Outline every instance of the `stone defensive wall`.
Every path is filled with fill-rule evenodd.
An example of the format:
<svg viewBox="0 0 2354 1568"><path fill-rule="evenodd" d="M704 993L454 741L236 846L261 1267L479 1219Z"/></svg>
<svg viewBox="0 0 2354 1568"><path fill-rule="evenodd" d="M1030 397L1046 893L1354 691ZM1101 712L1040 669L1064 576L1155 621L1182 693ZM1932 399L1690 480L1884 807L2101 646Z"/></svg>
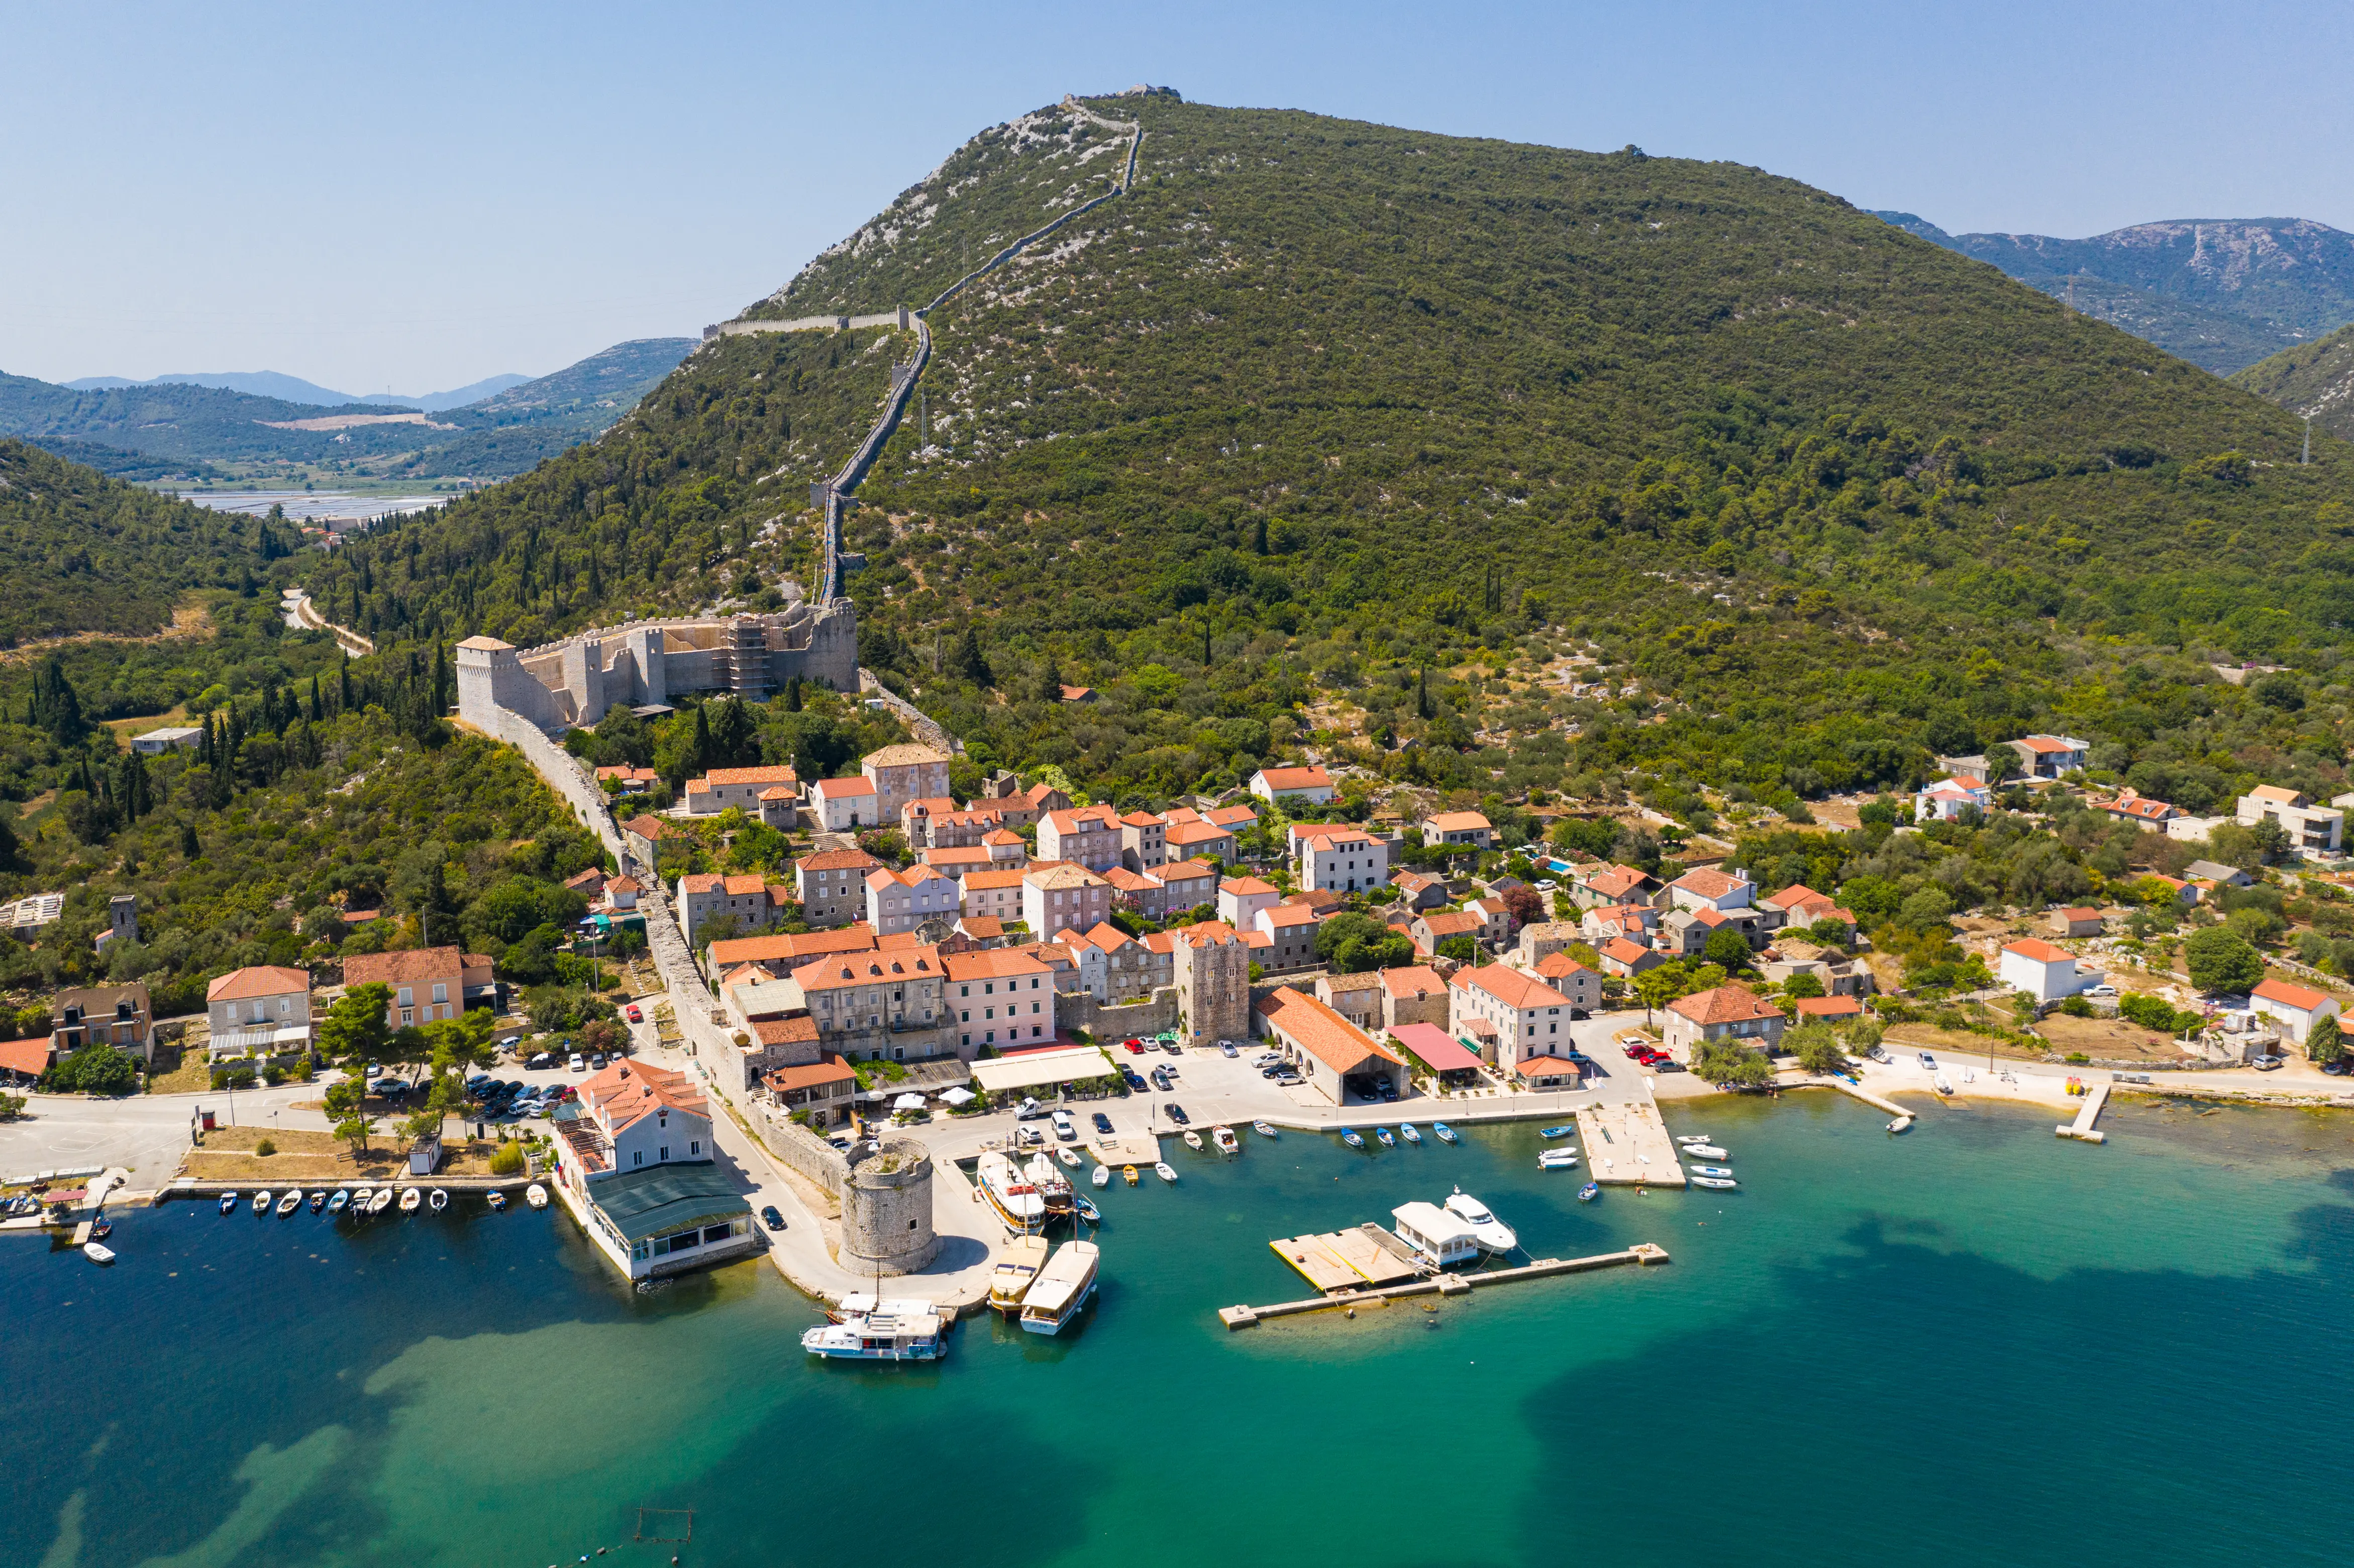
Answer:
<svg viewBox="0 0 2354 1568"><path fill-rule="evenodd" d="M595 724L615 702L631 706L667 704L676 695L717 690L761 701L796 678L854 693L859 688L854 609L846 599L812 608L801 603L771 614L637 621L588 631L525 651L489 637L468 638L457 646L460 716L498 734L497 709L520 715L550 734Z"/></svg>

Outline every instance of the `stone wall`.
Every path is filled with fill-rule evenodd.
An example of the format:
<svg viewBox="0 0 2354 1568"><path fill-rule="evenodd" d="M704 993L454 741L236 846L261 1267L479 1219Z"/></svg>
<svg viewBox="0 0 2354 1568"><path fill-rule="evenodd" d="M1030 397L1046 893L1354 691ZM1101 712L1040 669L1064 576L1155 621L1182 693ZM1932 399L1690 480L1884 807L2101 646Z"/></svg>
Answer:
<svg viewBox="0 0 2354 1568"><path fill-rule="evenodd" d="M811 1181L829 1195L840 1201L850 1175L850 1166L843 1153L811 1129L785 1118L781 1112L773 1118L763 1113L750 1118L760 1132L762 1142L771 1155L795 1172Z"/></svg>
<svg viewBox="0 0 2354 1568"><path fill-rule="evenodd" d="M1063 1030L1085 1029L1099 1042L1113 1042L1156 1033L1176 1027L1180 1012L1177 990L1173 985L1157 988L1148 1000L1119 1004L1105 1003L1084 992L1059 994L1055 1000L1056 1022Z"/></svg>

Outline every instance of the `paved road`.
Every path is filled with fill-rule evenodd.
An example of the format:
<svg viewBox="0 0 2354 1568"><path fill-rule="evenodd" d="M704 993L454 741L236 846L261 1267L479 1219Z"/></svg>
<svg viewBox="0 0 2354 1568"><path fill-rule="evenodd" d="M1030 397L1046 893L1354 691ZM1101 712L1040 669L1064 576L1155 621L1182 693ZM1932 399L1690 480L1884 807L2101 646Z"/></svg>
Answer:
<svg viewBox="0 0 2354 1568"><path fill-rule="evenodd" d="M131 1172L131 1190L149 1191L167 1183L190 1143L190 1121L197 1106L215 1110L220 1124L270 1125L325 1128L323 1116L290 1109L294 1100L318 1097L323 1086L313 1084L227 1094L133 1096L116 1099L32 1095L26 1118L0 1125L0 1175L19 1176L48 1169L95 1164L123 1167Z"/></svg>

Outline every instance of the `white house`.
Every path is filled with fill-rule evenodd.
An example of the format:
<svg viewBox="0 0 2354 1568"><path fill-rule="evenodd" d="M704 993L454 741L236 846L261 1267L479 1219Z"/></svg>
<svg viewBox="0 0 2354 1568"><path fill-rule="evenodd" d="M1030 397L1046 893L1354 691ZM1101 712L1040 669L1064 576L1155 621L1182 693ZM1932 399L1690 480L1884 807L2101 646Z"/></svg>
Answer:
<svg viewBox="0 0 2354 1568"><path fill-rule="evenodd" d="M2236 821L2240 825L2252 827L2264 821L2277 822L2286 832L2291 845L2301 852L2316 853L2336 853L2341 847L2344 812L2337 809L2319 806L2303 793L2279 786L2259 786L2236 800Z"/></svg>
<svg viewBox="0 0 2354 1568"><path fill-rule="evenodd" d="M1684 874L1668 885L1671 908L1725 912L1750 907L1755 887L1744 872L1727 873L1712 867L1699 867Z"/></svg>
<svg viewBox="0 0 2354 1568"><path fill-rule="evenodd" d="M684 810L695 815L716 814L736 807L755 817L760 816L760 800L767 790L777 788L796 789L799 781L795 771L790 766L714 769L703 776L686 780Z"/></svg>
<svg viewBox="0 0 2354 1568"><path fill-rule="evenodd" d="M1216 896L1218 917L1241 932L1255 928L1258 911L1272 907L1281 901L1281 894L1273 885L1256 877L1226 878L1220 883Z"/></svg>
<svg viewBox="0 0 2354 1568"><path fill-rule="evenodd" d="M1339 892L1352 892L1386 886L1389 877L1389 843L1359 829L1304 838L1299 842L1302 881L1307 887Z"/></svg>
<svg viewBox="0 0 2354 1568"><path fill-rule="evenodd" d="M2003 946L1999 955L1998 979L2002 987L2029 993L2040 1004L2062 1000L2100 982L2102 977L2098 972L2079 971L2074 955L2050 943L2033 938L2025 938Z"/></svg>
<svg viewBox="0 0 2354 1568"><path fill-rule="evenodd" d="M1954 821L1967 808L1984 813L1991 808L1991 792L1984 783L1951 776L1928 785L1915 794L1914 815L1916 821Z"/></svg>
<svg viewBox="0 0 2354 1568"><path fill-rule="evenodd" d="M885 821L880 813L881 799L873 781L863 777L821 779L809 786L810 806L821 832L838 832L876 827Z"/></svg>
<svg viewBox="0 0 2354 1568"><path fill-rule="evenodd" d="M1294 797L1319 804L1328 802L1335 796L1327 769L1320 766L1264 768L1253 775L1247 785L1250 793L1271 802Z"/></svg>
<svg viewBox="0 0 2354 1568"><path fill-rule="evenodd" d="M2305 1042L2312 1025L2323 1017L2336 1017L2341 1014L2340 1003L2327 994L2268 977L2257 984L2251 992L2251 1011L2277 1020L2285 1036L2301 1044Z"/></svg>
<svg viewBox="0 0 2354 1568"><path fill-rule="evenodd" d="M1493 1031L1496 1065L1507 1073L1515 1072L1522 1058L1554 1054L1558 1048L1574 1044L1570 1034L1571 1009L1569 999L1532 975L1509 966L1493 964L1458 969L1448 980L1449 1030L1460 1041ZM1489 1031L1474 1030L1475 1020L1490 1025Z"/></svg>
<svg viewBox="0 0 2354 1568"><path fill-rule="evenodd" d="M143 733L132 740L133 750L143 755L155 756L174 748L194 750L202 733L200 726L167 726Z"/></svg>

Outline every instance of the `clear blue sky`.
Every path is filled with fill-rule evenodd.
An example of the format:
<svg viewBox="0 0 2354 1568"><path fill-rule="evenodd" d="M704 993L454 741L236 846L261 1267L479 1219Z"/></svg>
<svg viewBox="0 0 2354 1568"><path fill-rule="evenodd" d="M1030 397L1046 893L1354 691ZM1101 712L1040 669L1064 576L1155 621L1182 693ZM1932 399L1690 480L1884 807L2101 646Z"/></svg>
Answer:
<svg viewBox="0 0 2354 1568"><path fill-rule="evenodd" d="M1909 208L1946 228L2083 235L2150 218L2301 216L2354 229L2354 108L2343 85L2354 14L2325 5L1564 4L1482 6L1359 4L684 5L11 5L0 122L11 186L0 234L0 370L45 378L274 368L352 392L437 390L499 372L544 373L625 337L692 334L777 286L981 128L1076 91L1165 82L1201 102L1290 107L1447 132L1741 162L1816 184L1864 207Z"/></svg>

